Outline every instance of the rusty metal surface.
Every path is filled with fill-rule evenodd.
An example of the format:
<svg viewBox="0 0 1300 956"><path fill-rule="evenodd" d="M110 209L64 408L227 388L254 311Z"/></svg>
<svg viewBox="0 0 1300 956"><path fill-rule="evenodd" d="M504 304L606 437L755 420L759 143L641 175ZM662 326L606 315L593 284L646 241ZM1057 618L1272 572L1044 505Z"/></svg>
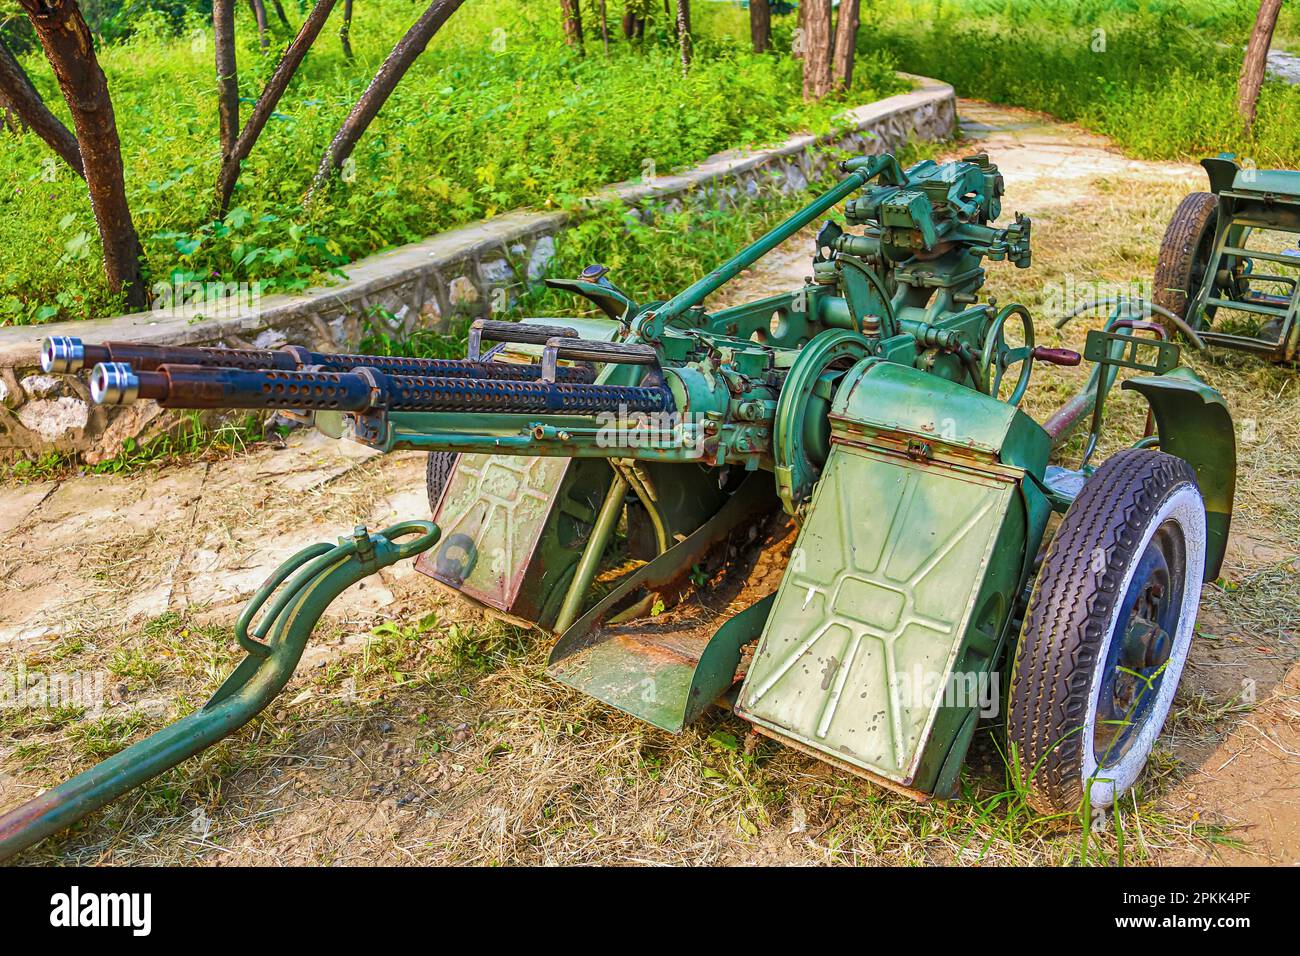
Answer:
<svg viewBox="0 0 1300 956"><path fill-rule="evenodd" d="M438 547L420 558L417 569L498 611L511 612L570 462L566 458L463 455L446 486L435 519L445 534Z"/></svg>
<svg viewBox="0 0 1300 956"><path fill-rule="evenodd" d="M737 680L743 647L759 637L779 575L762 571L763 546L773 542L763 534L754 537L745 563L728 557L751 538L747 531L766 525L763 517L775 509L768 484L751 477L714 516L684 539L632 574L561 636L550 656L547 672L556 679L665 730L679 733ZM619 623L615 612L646 591L668 597L671 606L676 585L693 567L708 575L710 586L665 614ZM713 553L717 563L706 560Z"/></svg>

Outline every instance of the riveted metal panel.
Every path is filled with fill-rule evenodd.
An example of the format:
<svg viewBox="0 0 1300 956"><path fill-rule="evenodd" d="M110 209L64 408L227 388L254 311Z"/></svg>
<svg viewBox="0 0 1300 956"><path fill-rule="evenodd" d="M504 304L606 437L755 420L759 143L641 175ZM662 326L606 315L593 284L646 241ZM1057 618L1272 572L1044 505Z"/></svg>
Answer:
<svg viewBox="0 0 1300 956"><path fill-rule="evenodd" d="M840 444L833 448L738 700L737 711L760 726L905 786L913 782L932 726L971 625L972 610L1016 486L1012 481Z"/></svg>
<svg viewBox="0 0 1300 956"><path fill-rule="evenodd" d="M433 577L496 609L513 612L524 579L571 459L554 457L517 457L462 454L444 492L434 520L442 530L442 540L426 561Z"/></svg>

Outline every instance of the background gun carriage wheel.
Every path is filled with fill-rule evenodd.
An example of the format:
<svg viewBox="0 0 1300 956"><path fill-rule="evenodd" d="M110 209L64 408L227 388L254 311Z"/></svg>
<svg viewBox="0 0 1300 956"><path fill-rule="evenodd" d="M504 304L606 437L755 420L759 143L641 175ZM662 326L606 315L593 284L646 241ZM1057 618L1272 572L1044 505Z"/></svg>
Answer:
<svg viewBox="0 0 1300 956"><path fill-rule="evenodd" d="M1218 219L1218 198L1214 193L1196 192L1185 197L1176 209L1161 243L1155 277L1153 302L1188 320L1188 307L1201 287L1211 256ZM1212 319L1217 309L1208 305L1204 310L1206 321ZM1193 316L1190 323L1199 332L1205 323ZM1170 327L1170 335L1176 330Z"/></svg>

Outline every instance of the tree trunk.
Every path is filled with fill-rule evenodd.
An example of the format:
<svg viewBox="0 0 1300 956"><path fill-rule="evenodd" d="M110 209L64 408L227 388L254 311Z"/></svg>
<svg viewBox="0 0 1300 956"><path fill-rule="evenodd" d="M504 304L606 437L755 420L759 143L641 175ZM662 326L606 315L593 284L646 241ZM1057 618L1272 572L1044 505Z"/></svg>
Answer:
<svg viewBox="0 0 1300 956"><path fill-rule="evenodd" d="M232 152L239 132L239 109L238 74L236 58L234 0L213 0L213 18L215 59L218 93L218 110L220 147L223 166Z"/></svg>
<svg viewBox="0 0 1300 956"><path fill-rule="evenodd" d="M602 40L605 55L608 56L609 52L609 34L607 14L607 4L606 0L600 0L599 11L600 9L601 29Z"/></svg>
<svg viewBox="0 0 1300 956"><path fill-rule="evenodd" d="M60 120L51 112L11 51L0 37L0 105L11 128L22 127L31 129L79 175L84 176L80 149L74 136Z"/></svg>
<svg viewBox="0 0 1300 956"><path fill-rule="evenodd" d="M7 130L14 133L26 132L29 126L18 113L14 101L6 91L12 89L17 96L20 90L25 95L29 97L34 88L22 67L5 44L3 36L0 33L0 132Z"/></svg>
<svg viewBox="0 0 1300 956"><path fill-rule="evenodd" d="M434 35L462 4L465 0L434 0L393 49L334 137L320 163L304 201L308 205L317 192L342 165L406 72L427 46Z"/></svg>
<svg viewBox="0 0 1300 956"><path fill-rule="evenodd" d="M1256 116L1257 102L1265 74L1267 56L1281 6L1282 0L1261 0L1257 16L1247 47L1239 79L1238 98L1238 110L1246 135L1250 135Z"/></svg>
<svg viewBox="0 0 1300 956"><path fill-rule="evenodd" d="M343 19L339 33L342 49L346 59L351 63L354 59L354 54L350 42L350 31L353 9L353 0L345 0L343 11Z"/></svg>
<svg viewBox="0 0 1300 956"><path fill-rule="evenodd" d="M689 0L677 0L676 21L679 43L681 64L684 76L689 70L692 57L692 39L691 32Z"/></svg>
<svg viewBox="0 0 1300 956"><path fill-rule="evenodd" d="M291 24L287 17L283 6L280 0L272 0L272 4L276 14L282 25L287 28L291 28Z"/></svg>
<svg viewBox="0 0 1300 956"><path fill-rule="evenodd" d="M831 23L832 15L831 0L804 0L799 7L802 15L803 95L805 100L817 100L827 95L831 87Z"/></svg>
<svg viewBox="0 0 1300 956"><path fill-rule="evenodd" d="M563 24L566 44L570 46L576 46L580 51L583 47L583 35L580 5L580 0L560 0L564 20Z"/></svg>
<svg viewBox="0 0 1300 956"><path fill-rule="evenodd" d="M83 161L84 173L103 248L105 272L111 291L125 293L127 309L142 310L148 303L142 276L142 250L126 198L121 148L106 78L96 58L92 37L76 0L18 0L35 28L71 113Z"/></svg>
<svg viewBox="0 0 1300 956"><path fill-rule="evenodd" d="M833 87L840 91L847 91L851 85L855 58L856 44L860 21L860 0L841 0L836 27L832 69Z"/></svg>
<svg viewBox="0 0 1300 956"><path fill-rule="evenodd" d="M755 53L762 53L768 50L770 43L771 19L771 11L769 0L751 0L749 5L750 17L751 42Z"/></svg>
<svg viewBox="0 0 1300 956"><path fill-rule="evenodd" d="M261 50L265 53L269 47L269 41L267 29L267 21L266 12L263 0L249 0L249 4L257 25Z"/></svg>
<svg viewBox="0 0 1300 956"><path fill-rule="evenodd" d="M218 178L213 217L220 218L224 216L240 172L241 163L248 157L300 65L322 30L335 5L337 0L317 0L262 92L246 124L229 150L223 149L222 165Z"/></svg>
<svg viewBox="0 0 1300 956"><path fill-rule="evenodd" d="M0 90L0 130L6 130L12 133L21 133L27 130L27 125L18 115L15 108L4 93Z"/></svg>

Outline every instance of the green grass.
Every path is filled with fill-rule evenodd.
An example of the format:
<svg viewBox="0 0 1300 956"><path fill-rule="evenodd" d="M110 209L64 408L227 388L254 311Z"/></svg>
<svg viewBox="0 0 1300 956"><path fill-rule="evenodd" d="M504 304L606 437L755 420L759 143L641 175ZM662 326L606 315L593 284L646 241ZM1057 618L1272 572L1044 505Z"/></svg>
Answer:
<svg viewBox="0 0 1300 956"><path fill-rule="evenodd" d="M592 262L609 266L611 279L640 303L660 299L680 290L807 204L814 195L834 182L833 172L821 182L813 182L804 190L787 194L772 190L739 209L719 209L688 203L672 210L652 202L642 206L646 214L637 216L619 202L600 207L556 237L556 249L549 270L556 275L575 275ZM394 316L376 307L363 320L359 350L366 353L434 358L461 358L465 355L468 319L455 325L447 335L424 329L400 337L387 331L397 324ZM503 317L599 314L587 300L542 286L512 288L517 294ZM935 155L944 143L917 143L899 152L904 164Z"/></svg>
<svg viewBox="0 0 1300 956"><path fill-rule="evenodd" d="M809 106L801 100L799 64L787 55L752 55L744 11L727 5L698 4L695 66L683 79L672 38L653 22L643 43L625 43L618 29L608 59L590 39L585 57L576 56L561 40L558 6L551 0L468 3L456 13L405 78L357 149L344 181L306 216L300 204L323 149L413 14L408 0L368 0L357 5L352 34L357 61L346 61L328 25L246 164L229 214L219 223L206 218L219 163L211 37L196 20L177 39L152 28L99 52L112 92L123 147L128 194L148 258L150 286L174 280L260 283L265 293L299 289L355 258L519 206L560 207L606 183L687 166L720 149L777 140L798 129L826 130L847 101L866 101L904 89L886 53L866 57L847 98ZM121 305L103 284L98 236L83 185L64 169L47 182L49 151L34 135L6 139L0 154L0 323L16 324L113 314ZM238 63L244 116L274 65L275 55L261 55L245 6L240 4ZM27 55L25 62L46 99L66 118L49 69L38 55ZM792 17L777 23L779 49L788 50ZM13 0L0 0L1 15Z"/></svg>
<svg viewBox="0 0 1300 956"><path fill-rule="evenodd" d="M858 102L899 90L892 66L952 81L961 94L1045 111L1110 135L1125 151L1147 158L1192 158L1228 148L1264 166L1300 166L1300 89L1268 82L1253 137L1242 136L1234 111L1236 71L1257 4L1246 0L882 0L865 6L855 89L845 99L809 106L800 100L799 64L789 56L793 17L776 18L773 55L751 54L744 10L725 4L696 4L696 64L684 79L665 23L652 20L643 43L624 43L616 24L609 58L590 28L585 58L563 46L554 0L465 4L417 63L357 149L346 179L307 216L300 201L329 138L413 13L407 0L376 0L358 6L352 37L358 58L349 64L328 26L248 162L229 214L218 223L206 217L218 164L211 36L195 18L173 37L157 17L138 22L134 37L101 48L121 128L130 198L149 261L151 286L176 279L258 283L265 293L303 288L361 256L519 206L560 207L605 183L680 168L722 148L771 141L798 129L826 129L847 100ZM47 182L49 151L35 136L7 137L0 159L0 325L112 314L121 308L103 282L96 229L82 184L64 170ZM239 58L245 115L276 59L260 53L247 10L240 4ZM33 53L25 62L48 100L66 117L47 66ZM1300 9L1286 6L1275 44L1284 49L1300 37ZM13 11L13 0L0 0L0 16ZM273 22L276 46L288 36Z"/></svg>
<svg viewBox="0 0 1300 956"><path fill-rule="evenodd" d="M1244 47L1258 4L1244 0L1078 0L883 0L863 6L862 49L896 57L901 68L951 81L960 95L1043 111L1108 135L1128 154L1151 159L1195 159L1228 149L1263 167L1300 167L1300 88L1270 80L1262 91L1254 135L1243 136L1235 109L1236 83ZM1285 8L1277 35L1284 37L1300 34L1300 14L1292 4Z"/></svg>
<svg viewBox="0 0 1300 956"><path fill-rule="evenodd" d="M588 264L600 263L610 267L609 278L640 303L668 297L693 282L807 204L816 195L833 185L838 176L829 169L821 182L812 181L806 189L788 194L772 191L739 209L708 208L685 202L676 211L651 203L643 207L647 214L638 217L619 204L607 205L557 236L556 253L550 267L554 275L577 275ZM523 291L510 312L515 316L573 315L575 308L596 313L589 303L566 292L537 287ZM946 144L921 142L899 150L899 159L906 165L935 155Z"/></svg>

